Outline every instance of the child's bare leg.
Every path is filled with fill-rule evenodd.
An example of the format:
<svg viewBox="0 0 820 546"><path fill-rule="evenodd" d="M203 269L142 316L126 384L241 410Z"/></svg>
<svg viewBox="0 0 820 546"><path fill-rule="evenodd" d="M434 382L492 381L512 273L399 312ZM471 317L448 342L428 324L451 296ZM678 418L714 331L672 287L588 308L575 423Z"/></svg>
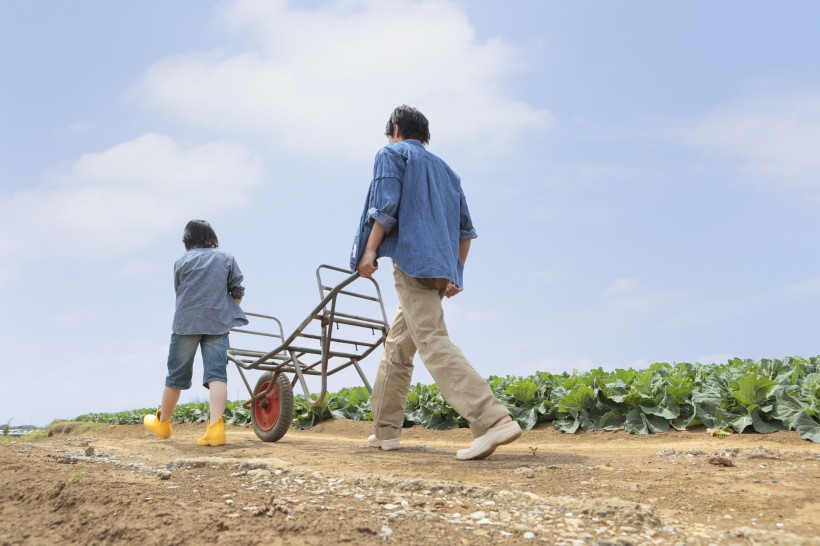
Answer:
<svg viewBox="0 0 820 546"><path fill-rule="evenodd" d="M160 418L160 422L166 422L170 420L176 405L180 397L181 391L170 387L166 386L163 391L161 409Z"/></svg>
<svg viewBox="0 0 820 546"><path fill-rule="evenodd" d="M225 382L219 381L210 381L208 385L210 393L210 424L212 425L220 419L222 418L226 407L227 399L227 386Z"/></svg>

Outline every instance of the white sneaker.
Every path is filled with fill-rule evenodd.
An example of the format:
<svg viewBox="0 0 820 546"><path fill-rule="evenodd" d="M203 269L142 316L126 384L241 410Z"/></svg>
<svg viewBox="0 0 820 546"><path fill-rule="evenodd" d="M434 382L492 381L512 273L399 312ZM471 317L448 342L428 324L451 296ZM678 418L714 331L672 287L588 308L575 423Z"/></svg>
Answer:
<svg viewBox="0 0 820 546"><path fill-rule="evenodd" d="M456 459L463 460L482 459L487 457L493 453L498 446L507 444L513 442L521 436L522 432L521 428L515 420L507 423L490 428L486 433L478 437L473 440L470 448L458 450L456 455Z"/></svg>
<svg viewBox="0 0 820 546"><path fill-rule="evenodd" d="M386 451L396 450L400 449L400 439L398 438L386 440L382 440L378 439L375 435L370 435L368 438L368 443L369 447L380 448Z"/></svg>

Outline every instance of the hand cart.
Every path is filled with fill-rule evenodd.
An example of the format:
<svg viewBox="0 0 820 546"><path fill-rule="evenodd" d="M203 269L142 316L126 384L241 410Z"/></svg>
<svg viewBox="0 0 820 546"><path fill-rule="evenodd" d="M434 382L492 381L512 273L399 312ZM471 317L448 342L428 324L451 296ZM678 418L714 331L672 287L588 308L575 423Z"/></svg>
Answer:
<svg viewBox="0 0 820 546"><path fill-rule="evenodd" d="M260 439L269 442L276 442L285 435L291 423L294 404L293 388L299 381L307 403L313 406L322 406L327 392L327 377L352 366L358 373L368 390L372 389L359 363L384 342L389 328L380 289L375 280L362 278L355 272L323 264L316 269L316 276L321 300L296 329L286 338L280 321L275 316L246 312L250 321L248 326L232 329L231 347L228 351L228 359L236 365L251 397L244 405L250 410L252 428ZM306 376L321 376L321 388L318 394L311 394L306 380ZM264 372L252 389L244 370L260 370ZM274 349L268 350L271 337L277 341ZM322 277L335 280L333 285L326 284Z"/></svg>

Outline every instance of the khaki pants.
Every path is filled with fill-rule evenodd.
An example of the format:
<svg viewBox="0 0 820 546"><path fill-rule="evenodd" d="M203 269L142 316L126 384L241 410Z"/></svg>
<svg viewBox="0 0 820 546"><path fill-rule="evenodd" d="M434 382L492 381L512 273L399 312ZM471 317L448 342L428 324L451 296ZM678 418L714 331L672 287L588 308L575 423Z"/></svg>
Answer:
<svg viewBox="0 0 820 546"><path fill-rule="evenodd" d="M380 440L398 439L402 427L408 392L411 384L414 356L417 351L444 398L451 407L469 422L473 438L482 435L498 420L510 413L494 396L488 384L469 363L458 347L450 341L445 323L441 301L449 281L445 279L421 279L408 276L394 265L395 284L400 307L385 342L385 350L380 362L371 398L375 434Z"/></svg>

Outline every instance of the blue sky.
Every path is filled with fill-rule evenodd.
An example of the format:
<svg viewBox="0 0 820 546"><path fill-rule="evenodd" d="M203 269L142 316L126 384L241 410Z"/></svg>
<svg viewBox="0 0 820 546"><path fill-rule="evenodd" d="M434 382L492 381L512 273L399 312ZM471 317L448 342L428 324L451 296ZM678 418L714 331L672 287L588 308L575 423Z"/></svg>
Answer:
<svg viewBox="0 0 820 546"><path fill-rule="evenodd" d="M0 5L0 274L0 345L4 350L0 388L0 422L42 424L92 411L115 411L156 405L162 388L173 307L172 264L183 251L180 232L190 218L205 218L215 226L222 248L235 255L246 276L245 310L276 314L291 331L315 304L314 268L321 263L345 265L385 121L392 108L405 102L421 109L431 121L431 148L461 174L478 234L467 265L464 293L444 303L452 336L483 376L642 366L651 363L817 355L817 306L820 289L816 244L820 200L820 34L816 33L817 3L707 2L392 1L356 0L297 2L250 0L213 2L188 1L129 4L92 1L81 4L6 1ZM397 307L388 266L377 273L391 317ZM182 401L205 400L198 369ZM234 373L229 378L230 399L247 397ZM359 385L356 377L332 377L331 388ZM371 357L364 367L372 380L378 359ZM414 379L431 382L420 363Z"/></svg>

